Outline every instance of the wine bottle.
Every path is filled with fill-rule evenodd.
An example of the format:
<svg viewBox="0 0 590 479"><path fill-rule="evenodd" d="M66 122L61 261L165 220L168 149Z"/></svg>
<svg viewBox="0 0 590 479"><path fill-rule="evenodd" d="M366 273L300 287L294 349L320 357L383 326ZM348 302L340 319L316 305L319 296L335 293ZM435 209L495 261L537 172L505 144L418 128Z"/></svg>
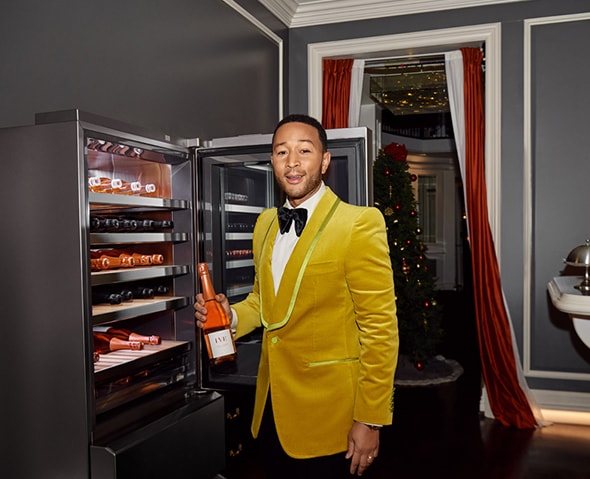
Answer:
<svg viewBox="0 0 590 479"><path fill-rule="evenodd" d="M149 287L138 286L136 287L132 287L131 290L134 298L143 299L150 299L154 297L155 293L154 289Z"/></svg>
<svg viewBox="0 0 590 479"><path fill-rule="evenodd" d="M134 341L124 340L111 334L100 332L93 332L94 346L94 352L101 354L105 354L113 351L125 349L132 350L139 350L143 348L143 344L138 341Z"/></svg>
<svg viewBox="0 0 590 479"><path fill-rule="evenodd" d="M93 333L103 333L115 336L126 341L139 342L143 344L157 345L161 343L161 339L160 336L154 335L143 335L139 334L127 329L123 328L119 328L108 326L97 326L93 327Z"/></svg>
<svg viewBox="0 0 590 479"><path fill-rule="evenodd" d="M151 183L147 183L149 184L141 185L138 191L134 191L133 194L136 195L142 196L155 197L157 188L155 184Z"/></svg>
<svg viewBox="0 0 590 479"><path fill-rule="evenodd" d="M138 228L138 222L134 219L124 218L120 218L118 219L119 225L119 230L128 232L129 231L136 231Z"/></svg>
<svg viewBox="0 0 590 479"><path fill-rule="evenodd" d="M111 257L115 257L132 258L133 266L148 266L154 264L162 264L164 260L163 255L159 254L146 254L134 252L130 253L124 250L112 248L113 249L98 250L94 250L93 257L98 257L98 254L107 256Z"/></svg>
<svg viewBox="0 0 590 479"><path fill-rule="evenodd" d="M96 271L98 270L111 269L122 267L135 267L135 259L130 255L123 254L117 255L111 255L106 252L100 251L96 251L90 250L91 258L91 270Z"/></svg>
<svg viewBox="0 0 590 479"><path fill-rule="evenodd" d="M96 231L102 231L109 232L118 231L120 228L120 223L118 219L114 218L105 218L91 217L90 222L91 230Z"/></svg>
<svg viewBox="0 0 590 479"><path fill-rule="evenodd" d="M154 265L158 265L163 264L164 260L164 256L161 254L153 254L149 256L151 256L153 266Z"/></svg>
<svg viewBox="0 0 590 479"><path fill-rule="evenodd" d="M92 192L109 193L113 193L117 190L122 187L122 180L115 178L111 179L106 177L89 177L88 182L89 190Z"/></svg>
<svg viewBox="0 0 590 479"><path fill-rule="evenodd" d="M133 292L127 289L123 289L118 293L121 297L122 301L131 301L133 298Z"/></svg>
<svg viewBox="0 0 590 479"><path fill-rule="evenodd" d="M163 285L159 285L154 288L155 292L155 295L164 295L168 294L170 290L169 289L167 286Z"/></svg>
<svg viewBox="0 0 590 479"><path fill-rule="evenodd" d="M138 225L138 230L143 231L154 231L162 229L171 229L173 226L173 222L170 220L164 220L142 219L144 220L139 220Z"/></svg>
<svg viewBox="0 0 590 479"><path fill-rule="evenodd" d="M102 292L96 292L92 291L92 304L101 304L106 303L114 305L119 304L124 300L121 295L116 293Z"/></svg>
<svg viewBox="0 0 590 479"><path fill-rule="evenodd" d="M118 194L129 195L133 195L138 194L141 189L141 182L137 181L128 182L128 181L121 180L121 185L113 188L113 193Z"/></svg>
<svg viewBox="0 0 590 479"><path fill-rule="evenodd" d="M237 351L232 334L229 318L222 307L215 299L216 293L213 286L207 263L198 263L197 268L201 283L201 292L205 301L207 310L207 320L203 327L203 333L209 358L212 364L216 365L228 361L234 361L237 357Z"/></svg>

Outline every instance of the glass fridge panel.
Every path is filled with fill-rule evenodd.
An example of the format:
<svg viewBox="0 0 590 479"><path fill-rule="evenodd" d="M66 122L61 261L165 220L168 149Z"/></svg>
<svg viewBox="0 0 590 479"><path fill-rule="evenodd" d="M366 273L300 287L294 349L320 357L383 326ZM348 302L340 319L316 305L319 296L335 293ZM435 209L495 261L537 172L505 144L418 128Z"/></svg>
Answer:
<svg viewBox="0 0 590 479"><path fill-rule="evenodd" d="M225 293L232 303L245 298L252 289L254 270L252 255L252 235L257 216L265 209L276 205L279 201L269 160L269 151L265 148L245 152L216 151L214 155L208 155L206 151L199 152L202 171L200 220L200 254L201 260L208 262L216 291Z"/></svg>

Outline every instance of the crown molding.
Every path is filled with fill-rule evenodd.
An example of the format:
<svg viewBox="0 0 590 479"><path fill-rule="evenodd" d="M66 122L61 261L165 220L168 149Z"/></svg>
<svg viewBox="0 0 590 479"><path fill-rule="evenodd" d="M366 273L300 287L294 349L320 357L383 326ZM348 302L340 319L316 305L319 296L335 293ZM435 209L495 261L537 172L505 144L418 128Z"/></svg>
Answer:
<svg viewBox="0 0 590 479"><path fill-rule="evenodd" d="M297 0L258 0L264 6L289 28L295 28L370 19L405 15L479 6L527 1L532 0L320 0L303 3Z"/></svg>

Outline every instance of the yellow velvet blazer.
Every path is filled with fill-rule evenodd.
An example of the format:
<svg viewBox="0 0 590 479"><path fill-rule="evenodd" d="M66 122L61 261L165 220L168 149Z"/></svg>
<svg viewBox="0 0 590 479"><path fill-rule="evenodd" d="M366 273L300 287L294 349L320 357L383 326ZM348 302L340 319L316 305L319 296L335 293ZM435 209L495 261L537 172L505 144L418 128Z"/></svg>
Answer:
<svg viewBox="0 0 590 479"><path fill-rule="evenodd" d="M253 249L256 275L253 292L243 301L234 305L238 318L236 337L243 336L262 324L264 328L252 426L252 435L257 436L266 399L270 391L278 436L285 451L292 457L307 458L338 453L347 450L347 435L354 421L384 425L391 424L393 384L399 345L393 278L383 215L375 208L354 206L341 201L328 187L304 229L285 269L278 291L275 296L271 266L272 250L278 229L276 208L266 210L260 215L254 230Z"/></svg>

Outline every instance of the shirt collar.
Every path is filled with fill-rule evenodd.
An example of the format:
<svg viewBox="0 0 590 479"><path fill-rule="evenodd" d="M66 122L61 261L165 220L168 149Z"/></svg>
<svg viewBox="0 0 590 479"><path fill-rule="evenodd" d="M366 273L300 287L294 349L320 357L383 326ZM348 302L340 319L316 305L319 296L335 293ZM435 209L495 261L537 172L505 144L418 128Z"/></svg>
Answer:
<svg viewBox="0 0 590 479"><path fill-rule="evenodd" d="M304 208L308 210L308 218L311 216L322 196L326 190L326 184L322 181L319 189L313 195L298 206L296 208ZM287 199L284 205L289 208L293 208Z"/></svg>

